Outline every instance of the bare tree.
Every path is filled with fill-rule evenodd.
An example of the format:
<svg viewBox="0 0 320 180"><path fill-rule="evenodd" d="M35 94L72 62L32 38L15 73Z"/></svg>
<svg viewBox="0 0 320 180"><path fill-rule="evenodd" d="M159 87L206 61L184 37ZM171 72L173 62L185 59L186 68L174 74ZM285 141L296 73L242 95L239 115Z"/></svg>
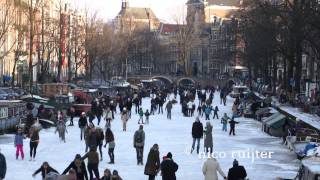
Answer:
<svg viewBox="0 0 320 180"><path fill-rule="evenodd" d="M0 1L0 11L1 15L0 20L0 49L3 49L6 44L7 40L8 40L7 37L8 36L10 32L14 30L14 15L16 7L15 6L13 2L8 0L4 0L6 1ZM6 57L9 53L11 53L15 45L15 42L13 42L10 47L7 48L5 52L4 50L1 54L0 52L0 59L2 59Z"/></svg>
<svg viewBox="0 0 320 180"><path fill-rule="evenodd" d="M196 40L196 36L194 34L194 29L193 27L186 24L186 20L184 20L185 14L183 9L182 11L177 13L173 18L179 28L177 32L174 37L174 41L177 45L178 49L178 62L179 66L183 68L184 74L188 76L192 74L192 69L190 64L188 60L189 54L191 50L191 48L193 44Z"/></svg>

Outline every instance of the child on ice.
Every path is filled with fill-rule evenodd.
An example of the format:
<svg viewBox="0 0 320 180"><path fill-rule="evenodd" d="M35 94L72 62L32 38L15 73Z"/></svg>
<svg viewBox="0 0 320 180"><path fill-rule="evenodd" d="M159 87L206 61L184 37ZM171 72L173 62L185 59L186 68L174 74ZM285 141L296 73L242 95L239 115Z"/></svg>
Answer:
<svg viewBox="0 0 320 180"><path fill-rule="evenodd" d="M143 112L142 108L140 108L138 113L139 115L139 119L138 123L139 125L141 120L143 125L144 124L143 119L144 112Z"/></svg>
<svg viewBox="0 0 320 180"><path fill-rule="evenodd" d="M23 143L24 136L22 132L22 130L23 129L19 128L17 134L15 136L14 145L16 148L16 159L18 159L20 153L21 155L22 161L24 158Z"/></svg>
<svg viewBox="0 0 320 180"><path fill-rule="evenodd" d="M146 110L145 115L146 119L145 120L146 124L149 124L149 118L150 114L148 110Z"/></svg>
<svg viewBox="0 0 320 180"><path fill-rule="evenodd" d="M222 125L223 123L222 131L227 131L228 118L229 119L230 119L225 112L224 115L221 120Z"/></svg>

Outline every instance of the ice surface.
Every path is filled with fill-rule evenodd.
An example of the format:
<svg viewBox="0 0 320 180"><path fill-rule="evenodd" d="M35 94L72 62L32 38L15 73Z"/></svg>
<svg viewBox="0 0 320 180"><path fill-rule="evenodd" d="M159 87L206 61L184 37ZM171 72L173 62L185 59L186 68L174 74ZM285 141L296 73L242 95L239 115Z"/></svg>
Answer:
<svg viewBox="0 0 320 180"><path fill-rule="evenodd" d="M236 136L229 136L227 132L222 132L222 126L219 120L210 120L214 127L213 131L214 151L221 154L226 153L226 158L217 158L225 174L231 166L233 161L232 152L239 151L248 151L252 152L259 151L273 152L271 159L262 159L242 158L238 158L240 164L245 166L248 176L252 180L270 180L279 177L284 177L291 178L295 176L298 168L298 162L294 153L289 151L286 147L282 145L279 138L272 137L262 132L260 123L252 119L238 118L239 124L236 125ZM51 166L61 172L65 169L74 158L75 154L84 154L85 146L84 142L80 140L80 131L75 121L76 126L68 127L68 134L66 134L66 143L61 142L58 137L58 134L54 134L55 128L42 130L40 134L40 142L35 163L29 161L29 139L24 140L24 149L26 157L24 161L15 159L15 149L13 143L13 135L8 135L0 136L0 142L1 152L6 156L8 169L6 179L11 180L26 180L33 179L32 174L44 161L48 161ZM144 126L146 134L146 144L144 152L144 163L151 147L154 143L158 143L160 147L160 158L170 152L172 152L174 160L178 163L179 167L177 174L177 179L199 180L204 179L201 171L204 159L200 159L196 154L190 154L189 151L192 142L191 133L192 124L195 118L182 117L181 108L179 104L175 104L173 110L173 116L172 120L167 120L165 114L150 116L150 124ZM118 113L112 124L116 144L115 153L115 165L110 165L106 163L110 161L107 153L107 149L103 148L103 160L99 165L101 176L104 169L108 168L112 170L117 169L124 180L144 180L148 178L144 175L144 166L136 166L136 153L133 147L133 135L138 126L138 116L133 112L132 118L128 123L127 132L122 132L120 116ZM228 97L227 106L220 106L219 94L215 94L214 105L219 105L219 115L221 118L224 112L231 114L231 107L234 99ZM150 108L150 99L146 97L143 101L143 109ZM201 151L203 151L203 139L201 142ZM39 173L35 179L42 179ZM205 123L204 118L201 118L203 123ZM158 175L156 179L162 179Z"/></svg>

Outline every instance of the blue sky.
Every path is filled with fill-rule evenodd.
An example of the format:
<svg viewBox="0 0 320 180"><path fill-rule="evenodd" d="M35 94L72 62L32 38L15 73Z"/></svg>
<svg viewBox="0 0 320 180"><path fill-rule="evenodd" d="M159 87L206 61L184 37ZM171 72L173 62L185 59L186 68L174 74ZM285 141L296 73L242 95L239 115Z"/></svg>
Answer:
<svg viewBox="0 0 320 180"><path fill-rule="evenodd" d="M187 0L129 0L130 6L135 7L151 7L159 19L163 20L161 21L173 22L174 17L178 15L180 16L185 13L184 6ZM122 0L70 0L72 4L79 8L83 8L86 7L92 10L94 10L98 11L99 16L104 19L107 20L113 19L117 14L120 11L121 5Z"/></svg>

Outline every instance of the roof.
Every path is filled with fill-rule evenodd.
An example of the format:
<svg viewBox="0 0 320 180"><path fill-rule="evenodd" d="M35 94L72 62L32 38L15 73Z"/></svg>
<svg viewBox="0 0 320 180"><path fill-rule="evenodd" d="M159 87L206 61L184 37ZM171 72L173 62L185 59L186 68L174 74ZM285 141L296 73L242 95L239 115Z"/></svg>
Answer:
<svg viewBox="0 0 320 180"><path fill-rule="evenodd" d="M286 106L279 106L278 108L283 111L289 114L294 117L299 119L307 124L308 124L313 127L319 130L320 130L320 120L319 116L306 113L302 112L297 108Z"/></svg>
<svg viewBox="0 0 320 180"><path fill-rule="evenodd" d="M172 34L178 32L180 28L184 26L185 25L172 24L168 24L162 23L160 27L160 33L161 35L165 35Z"/></svg>
<svg viewBox="0 0 320 180"><path fill-rule="evenodd" d="M209 5L214 5L229 6L240 6L240 1L242 0L208 0Z"/></svg>
<svg viewBox="0 0 320 180"><path fill-rule="evenodd" d="M204 3L203 0L188 0L186 4L200 3Z"/></svg>
<svg viewBox="0 0 320 180"><path fill-rule="evenodd" d="M273 126L280 121L281 121L286 118L286 116L282 114L279 114L279 115L270 120L266 122L267 126ZM275 127L278 128L279 128L279 124L278 126ZM283 123L280 124L280 125L281 126Z"/></svg>
<svg viewBox="0 0 320 180"><path fill-rule="evenodd" d="M149 19L150 16L150 19L158 19L154 13L150 8L145 8L133 7L129 7L125 9L122 9L119 13L119 15L126 17L133 17L135 19Z"/></svg>

